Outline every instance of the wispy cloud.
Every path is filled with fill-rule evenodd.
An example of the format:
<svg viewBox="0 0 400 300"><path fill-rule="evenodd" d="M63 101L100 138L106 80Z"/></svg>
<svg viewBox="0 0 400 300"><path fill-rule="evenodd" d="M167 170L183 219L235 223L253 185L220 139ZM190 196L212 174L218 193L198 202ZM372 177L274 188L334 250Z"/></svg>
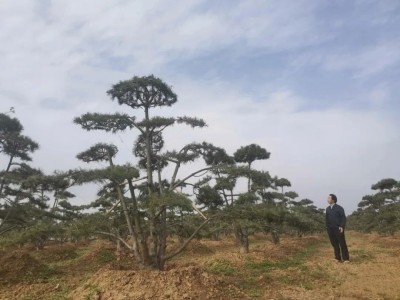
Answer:
<svg viewBox="0 0 400 300"><path fill-rule="evenodd" d="M353 51L353 53L348 53L334 54L326 57L322 62L323 67L330 71L354 71L356 77L360 77L363 78L378 74L389 69L398 68L400 63L400 42L396 41L394 42L391 41Z"/></svg>
<svg viewBox="0 0 400 300"><path fill-rule="evenodd" d="M199 131L184 129L167 133L169 147L177 147L187 142L205 139L226 147L230 152L244 144L257 142L272 152L271 160L261 165L275 174L289 177L303 196L318 199L337 187L352 200L348 207L352 208L373 181L387 176L400 177L399 171L393 167L400 144L397 132L399 120L392 115L400 108L397 100L400 51L398 1L358 1L326 2L305 0L293 1L190 1L178 0L173 3L159 0L137 1L120 0L100 1L70 1L21 0L4 2L0 7L0 66L0 112L14 106L29 135L42 145L33 162L47 170L64 169L79 165L74 155L99 140L116 142L121 148L121 161L131 160L131 145L136 137L134 133L111 135L84 132L72 123L72 118L88 111L110 112L126 110L106 97L105 91L114 83L132 76L153 73L172 85L179 96L178 104L164 113L174 115L195 115L205 118L210 127Z"/></svg>

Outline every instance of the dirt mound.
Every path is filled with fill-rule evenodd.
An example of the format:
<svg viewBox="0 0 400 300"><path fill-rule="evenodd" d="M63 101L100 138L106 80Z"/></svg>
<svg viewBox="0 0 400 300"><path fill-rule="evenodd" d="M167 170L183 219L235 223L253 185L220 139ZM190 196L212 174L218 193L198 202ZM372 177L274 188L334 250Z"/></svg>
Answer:
<svg viewBox="0 0 400 300"><path fill-rule="evenodd" d="M24 281L33 281L37 279L42 277L50 271L47 266L43 265L29 254L25 252L16 251L3 255L0 259L0 283L8 283Z"/></svg>
<svg viewBox="0 0 400 300"><path fill-rule="evenodd" d="M214 254L215 252L214 250L207 246L207 244L201 241L194 240L196 241L191 241L185 250L186 253L193 255L205 255Z"/></svg>
<svg viewBox="0 0 400 300"><path fill-rule="evenodd" d="M136 271L116 271L103 269L97 272L83 287L77 289L69 296L74 299L210 299L222 297L218 288L223 282L215 276L205 272L201 267L195 266L190 266L166 271L152 271L148 270Z"/></svg>
<svg viewBox="0 0 400 300"><path fill-rule="evenodd" d="M66 260L73 259L78 257L78 255L76 251L76 246L66 244L64 245L57 245L46 248L37 252L36 257L41 260L45 260L47 262L53 262Z"/></svg>
<svg viewBox="0 0 400 300"><path fill-rule="evenodd" d="M122 248L117 252L115 243L107 241L101 240L97 240L90 243L85 249L85 250L77 260L73 264L75 268L82 271L86 271L95 272L101 268L106 268L114 270L129 270L136 269L136 264L131 253L126 248Z"/></svg>

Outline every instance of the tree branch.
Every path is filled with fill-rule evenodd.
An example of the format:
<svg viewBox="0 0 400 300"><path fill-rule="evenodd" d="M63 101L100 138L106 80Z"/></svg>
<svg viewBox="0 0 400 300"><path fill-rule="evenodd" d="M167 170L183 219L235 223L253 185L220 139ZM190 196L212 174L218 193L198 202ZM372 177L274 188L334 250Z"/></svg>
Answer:
<svg viewBox="0 0 400 300"><path fill-rule="evenodd" d="M165 260L165 261L170 259L181 253L187 246L190 242L204 226L208 224L211 220L211 218L206 220L194 231L194 232L181 246L180 248L179 248L174 252L162 258Z"/></svg>
<svg viewBox="0 0 400 300"><path fill-rule="evenodd" d="M176 164L181 163L177 160L175 160L171 158L165 157L160 157L163 159L167 161L168 161L172 162Z"/></svg>
<svg viewBox="0 0 400 300"><path fill-rule="evenodd" d="M207 217L195 206L193 202L191 203L193 208L206 220L207 220Z"/></svg>
<svg viewBox="0 0 400 300"><path fill-rule="evenodd" d="M13 225L15 226L12 226L8 228L4 229L1 231L0 232L0 236L8 231L9 231L19 226L17 225Z"/></svg>
<svg viewBox="0 0 400 300"><path fill-rule="evenodd" d="M145 176L131 181L132 183L146 179L147 179L147 176ZM124 181L124 182L118 185L122 186L128 183L128 181Z"/></svg>
<svg viewBox="0 0 400 300"><path fill-rule="evenodd" d="M196 175L205 171L207 171L212 169L215 167L208 167L199 170L189 175L183 179L182 180L178 180L173 186L172 184L169 190L173 190L181 184L185 182L187 180Z"/></svg>
<svg viewBox="0 0 400 300"><path fill-rule="evenodd" d="M125 240L118 236L114 234L106 232L99 231L95 231L95 233L97 233L105 235L110 236L122 242L128 249L133 250L133 246L132 248Z"/></svg>
<svg viewBox="0 0 400 300"><path fill-rule="evenodd" d="M112 212L120 203L120 200L118 200L110 209L106 211L106 214L108 214Z"/></svg>

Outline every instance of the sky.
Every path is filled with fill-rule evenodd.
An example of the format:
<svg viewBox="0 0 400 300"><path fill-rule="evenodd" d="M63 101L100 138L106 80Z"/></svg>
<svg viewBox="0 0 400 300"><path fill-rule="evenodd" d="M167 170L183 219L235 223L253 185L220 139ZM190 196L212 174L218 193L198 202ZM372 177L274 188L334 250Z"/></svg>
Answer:
<svg viewBox="0 0 400 300"><path fill-rule="evenodd" d="M97 132L86 132L73 123L74 118L88 112L110 113L118 111L140 116L140 112L120 106L105 94L112 84L138 76L154 75L171 85L179 100L173 107L158 111L159 115L194 116L203 118L209 127L194 130L176 126L166 132L166 149L176 149L190 142L205 140L225 148L231 154L241 146L256 143L271 152L271 159L255 163L255 167L290 180L300 199L309 198L319 207L325 207L328 193L335 193L347 213L354 211L363 195L371 193L370 186L382 178L400 179L400 99L400 0L340 0L330 1L308 0L242 0L201 1L197 0L135 0L84 1L70 0L0 0L0 112L8 112L11 106L24 127L24 133L40 144L40 149L33 154L33 164L48 173L85 166L76 159L76 154L99 142L112 142L119 146L118 163L135 162L130 150L137 136L135 132L112 134ZM91 191L79 189L74 203L88 203L94 199Z"/></svg>

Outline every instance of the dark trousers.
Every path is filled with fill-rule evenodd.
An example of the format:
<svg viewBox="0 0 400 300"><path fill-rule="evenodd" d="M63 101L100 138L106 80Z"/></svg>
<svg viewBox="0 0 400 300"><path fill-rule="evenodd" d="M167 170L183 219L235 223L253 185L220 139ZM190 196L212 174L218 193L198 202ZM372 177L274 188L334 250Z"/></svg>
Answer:
<svg viewBox="0 0 400 300"><path fill-rule="evenodd" d="M328 227L327 229L329 238L332 245L334 249L335 259L342 261L349 260L349 254L348 249L346 244L344 230L342 234L337 227L335 228Z"/></svg>

